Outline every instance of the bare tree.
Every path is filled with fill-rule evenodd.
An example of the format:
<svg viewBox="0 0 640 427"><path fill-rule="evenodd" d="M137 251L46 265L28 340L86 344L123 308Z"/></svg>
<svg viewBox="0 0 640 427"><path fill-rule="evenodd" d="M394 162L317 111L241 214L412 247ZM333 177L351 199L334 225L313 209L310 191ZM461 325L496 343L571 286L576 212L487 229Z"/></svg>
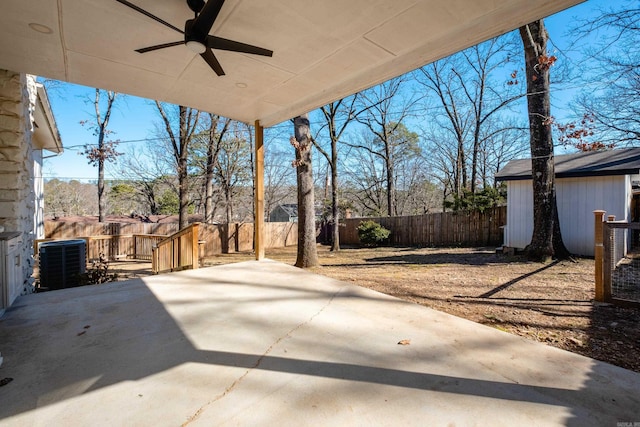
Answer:
<svg viewBox="0 0 640 427"><path fill-rule="evenodd" d="M533 260L545 261L554 256L559 258L568 256L568 252L564 246L560 230L557 209L555 187L554 154L552 135L552 119L550 111L550 69L555 61L555 57L548 55L547 48L548 35L542 19L523 26L519 30L524 47L528 112L529 116L533 195L533 211L534 226L531 242L526 249L529 258Z"/></svg>
<svg viewBox="0 0 640 427"><path fill-rule="evenodd" d="M79 215L95 214L97 206L96 187L94 184L81 183L79 180L63 181L56 179L52 179L44 182L44 205L46 214L54 216Z"/></svg>
<svg viewBox="0 0 640 427"><path fill-rule="evenodd" d="M374 145L351 145L355 148L367 150L384 161L387 204L387 215L392 216L397 214L395 203L396 198L395 189L395 173L396 157L401 155L411 141L406 139L407 134L403 122L409 113L409 109L414 104L412 100L400 100L400 92L405 80L405 76L392 79L382 84L361 93L359 101L366 106L364 114L357 117L358 121L366 126L374 136Z"/></svg>
<svg viewBox="0 0 640 427"><path fill-rule="evenodd" d="M572 31L575 38L581 40L587 37L593 38L597 37L598 42L589 44L586 50L586 68L580 75L587 89L578 97L574 108L579 116L585 116L591 123L594 135L591 142L600 142L603 146L616 145L637 145L640 141L640 51L637 47L640 43L640 9L636 0L613 2L605 8L593 19L578 21Z"/></svg>
<svg viewBox="0 0 640 427"><path fill-rule="evenodd" d="M234 221L234 205L235 197L240 189L248 187L251 180L251 151L249 142L246 138L246 129L242 129L240 123L234 121L231 131L227 132L227 136L220 141L218 152L218 158L214 168L216 181L220 188L224 199L225 213L226 224Z"/></svg>
<svg viewBox="0 0 640 427"><path fill-rule="evenodd" d="M166 134L165 136L169 141L172 151L178 179L179 195L179 228L185 228L188 224L189 189L188 174L188 152L189 146L196 133L200 112L191 108L181 106L177 106L177 124L176 117L168 115L166 106L155 100L155 103L162 120Z"/></svg>
<svg viewBox="0 0 640 427"><path fill-rule="evenodd" d="M107 141L105 139L109 133L108 127L113 107L117 94L116 92L103 90L95 88L95 97L93 103L95 114L93 123L88 120L80 122L84 125L88 123L98 140L96 145L85 145L82 154L86 156L90 164L98 166L98 183L97 187L98 201L98 218L99 222L104 222L106 210L106 204L104 176L105 161L114 161L121 153L117 152L116 147L119 141ZM103 95L106 97L104 114L101 113L101 99Z"/></svg>
<svg viewBox="0 0 640 427"><path fill-rule="evenodd" d="M291 137L290 141L295 150L295 159L294 164L296 168L297 176L298 222L298 241L296 267L307 268L318 265L316 241L315 208L314 187L312 161L312 141L308 113L293 118L294 130L295 137Z"/></svg>
<svg viewBox="0 0 640 427"><path fill-rule="evenodd" d="M363 216L383 216L387 211L387 205L385 171L383 159L377 155L370 133L364 132L360 136L359 142L349 144L356 148L349 151L344 167L346 176L345 189L345 196L354 202L356 210ZM363 149L358 147L368 147Z"/></svg>
<svg viewBox="0 0 640 427"><path fill-rule="evenodd" d="M214 193L214 183L216 167L218 166L218 157L223 145L222 141L225 137L230 126L231 120L223 118L220 116L209 113L201 117L203 130L196 135L193 142L190 157L193 164L201 171L202 185L202 204L204 208L204 223L213 223L215 210Z"/></svg>
<svg viewBox="0 0 640 427"><path fill-rule="evenodd" d="M508 107L524 96L517 78L517 71L513 72L510 80L505 80L503 76L511 62L511 53L514 44L512 35L506 35L485 42L419 69L417 75L417 81L427 89L428 93L435 95L435 105L431 106L434 112L429 123L430 133L437 135L437 138L430 138L432 148L441 152L445 143L451 159L452 172L449 177L452 185L451 192L455 197L462 197L463 191L468 189L472 194L476 192L480 183L486 181L480 179L483 153L490 149L489 145L498 138L500 133L513 130L513 121L498 118ZM440 127L444 132L435 130Z"/></svg>
<svg viewBox="0 0 640 427"><path fill-rule="evenodd" d="M320 142L321 137L317 136L313 139L314 145L325 158L330 169L331 201L332 240L331 247L331 251L340 251L339 234L339 219L340 213L338 195L339 184L338 179L339 153L338 144L348 126L361 114L371 106L362 106L358 109L358 93L348 98L344 98L319 108L325 121L317 134L326 133L329 143L329 150L325 150Z"/></svg>
<svg viewBox="0 0 640 427"><path fill-rule="evenodd" d="M278 205L284 203L290 203L296 199L296 179L294 174L295 170L291 167L290 163L284 163L280 160L288 158L289 154L281 147L274 143L270 144L265 144L265 160L264 164L265 186L264 201L266 216Z"/></svg>
<svg viewBox="0 0 640 427"><path fill-rule="evenodd" d="M137 213L151 215L155 215L159 214L159 205L158 201L161 191L172 185L172 181L170 178L171 171L167 166L165 162L166 149L154 141L148 143L143 154L141 150L129 149L119 162L119 175L131 185L136 192L139 208Z"/></svg>

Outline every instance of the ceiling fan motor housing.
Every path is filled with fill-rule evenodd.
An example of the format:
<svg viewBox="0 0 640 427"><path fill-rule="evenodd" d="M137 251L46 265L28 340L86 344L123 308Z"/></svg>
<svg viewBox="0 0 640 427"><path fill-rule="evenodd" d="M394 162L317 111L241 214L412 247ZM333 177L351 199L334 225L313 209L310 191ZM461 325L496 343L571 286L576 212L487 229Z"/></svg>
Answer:
<svg viewBox="0 0 640 427"><path fill-rule="evenodd" d="M204 0L187 0L187 3L190 9L195 13L200 13L205 4Z"/></svg>
<svg viewBox="0 0 640 427"><path fill-rule="evenodd" d="M207 48L206 43L207 34L199 34L194 30L193 25L196 19L190 19L186 21L184 35L185 33L185 43L188 48L196 53L200 53L201 54L205 52Z"/></svg>

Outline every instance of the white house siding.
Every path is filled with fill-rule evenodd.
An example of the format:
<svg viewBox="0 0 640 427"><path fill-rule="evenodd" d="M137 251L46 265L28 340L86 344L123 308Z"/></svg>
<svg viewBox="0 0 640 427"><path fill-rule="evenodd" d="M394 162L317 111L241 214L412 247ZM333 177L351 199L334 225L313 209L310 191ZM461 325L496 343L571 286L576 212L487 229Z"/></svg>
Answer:
<svg viewBox="0 0 640 427"><path fill-rule="evenodd" d="M34 224L34 237L37 239L42 239L45 237L44 224L44 190L43 167L43 150L34 150L33 154L34 162L34 183L35 201Z"/></svg>
<svg viewBox="0 0 640 427"><path fill-rule="evenodd" d="M616 215L617 220L627 220L630 214L631 192L630 176L606 176L604 177L586 177L557 179L556 184L559 219L564 242L570 252L578 255L593 256L594 252L594 210L602 209L606 211L608 215ZM507 181L507 231L505 235L505 246L523 248L530 242L533 229L533 201L531 180Z"/></svg>

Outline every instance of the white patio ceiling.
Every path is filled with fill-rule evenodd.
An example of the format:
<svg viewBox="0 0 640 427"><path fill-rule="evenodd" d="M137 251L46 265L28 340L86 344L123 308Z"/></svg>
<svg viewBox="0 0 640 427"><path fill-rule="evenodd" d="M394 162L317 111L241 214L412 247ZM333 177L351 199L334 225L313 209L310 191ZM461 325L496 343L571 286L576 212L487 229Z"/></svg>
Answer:
<svg viewBox="0 0 640 427"><path fill-rule="evenodd" d="M401 74L539 18L545 17L580 2L574 0L227 0L210 34L274 50L273 58L216 50L216 54L227 75L219 78L199 56L182 45L143 54L136 53L133 49L180 40L182 35L113 0L2 0L0 17L0 68L7 69L189 106L250 123L259 120L263 126L270 126ZM186 19L194 17L184 0L129 0L182 30ZM36 31L39 24L52 29L49 34Z"/></svg>

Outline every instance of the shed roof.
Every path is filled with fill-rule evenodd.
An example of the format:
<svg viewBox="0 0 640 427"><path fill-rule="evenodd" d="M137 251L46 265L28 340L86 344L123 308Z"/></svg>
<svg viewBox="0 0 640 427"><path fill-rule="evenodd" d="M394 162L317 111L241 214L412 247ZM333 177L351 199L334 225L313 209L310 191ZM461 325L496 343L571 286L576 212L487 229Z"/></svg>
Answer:
<svg viewBox="0 0 640 427"><path fill-rule="evenodd" d="M555 156L555 178L623 175L640 173L640 148L628 148L607 151L585 152ZM519 159L508 162L506 166L496 174L496 181L507 181L531 179L531 159Z"/></svg>
<svg viewBox="0 0 640 427"><path fill-rule="evenodd" d="M582 0L338 0L307 1L293 0L227 0L209 33L217 36L259 46L274 51L272 58L219 50L214 52L227 75L219 78L200 57L181 43L184 22L194 16L184 0L133 0L129 2L171 25L167 26L115 0L3 0L0 18L0 68L97 87L192 107L248 123L259 120L262 126L271 126L404 73L473 45L574 5ZM141 54L136 49L169 42L180 42L174 46Z"/></svg>

